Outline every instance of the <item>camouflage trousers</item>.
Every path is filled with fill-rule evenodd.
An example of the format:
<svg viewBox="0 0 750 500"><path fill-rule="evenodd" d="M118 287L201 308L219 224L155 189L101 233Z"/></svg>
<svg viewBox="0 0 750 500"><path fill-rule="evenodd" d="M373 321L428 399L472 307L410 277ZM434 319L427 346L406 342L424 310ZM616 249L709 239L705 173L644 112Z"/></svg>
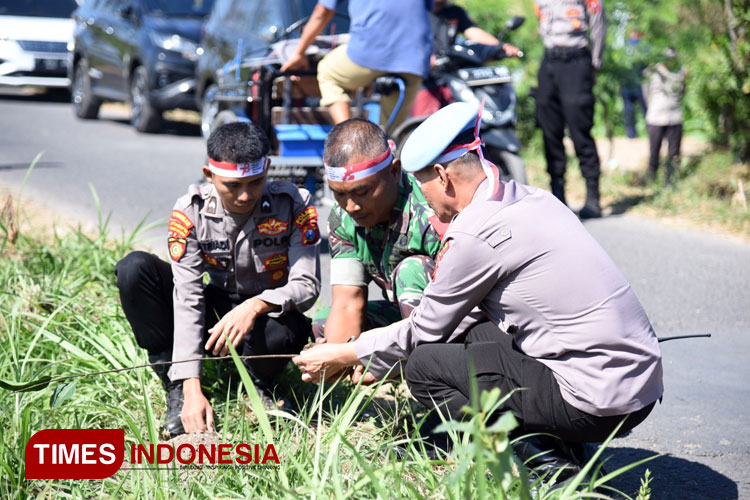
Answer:
<svg viewBox="0 0 750 500"><path fill-rule="evenodd" d="M431 280L434 269L434 260L428 256L417 255L408 257L401 261L394 271L391 277L391 289L383 291L388 300L367 301L364 331L389 325L407 317L420 302L425 289ZM312 327L315 338L323 337L325 323L330 311L330 307L322 310L314 317Z"/></svg>

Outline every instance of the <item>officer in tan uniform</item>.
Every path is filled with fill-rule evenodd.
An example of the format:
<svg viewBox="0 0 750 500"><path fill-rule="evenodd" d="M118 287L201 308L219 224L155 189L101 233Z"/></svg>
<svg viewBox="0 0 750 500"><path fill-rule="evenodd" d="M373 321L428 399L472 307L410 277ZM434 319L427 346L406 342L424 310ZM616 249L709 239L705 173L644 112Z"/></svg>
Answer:
<svg viewBox="0 0 750 500"><path fill-rule="evenodd" d="M655 333L632 288L611 259L570 211L544 190L514 182L500 183L497 168L484 159L478 134L481 112L467 103L454 103L433 114L412 133L402 152L403 168L419 181L424 196L442 222L450 222L437 257L433 278L410 317L384 328L368 331L349 344L320 344L292 359L303 370L303 380L319 380L323 372L355 364L358 374L367 365L369 380L384 378L396 363L406 360L406 380L412 395L428 408L439 405L444 413L457 420L464 416L462 408L477 402L471 394L499 387L503 395L510 395L499 408L516 416L521 434L550 433L568 443L601 442L618 428L622 434L646 419L663 392L661 354ZM456 328L469 310L478 306L488 318L461 336ZM557 464L580 470L578 455L553 454ZM519 452L525 459L537 454Z"/></svg>
<svg viewBox="0 0 750 500"><path fill-rule="evenodd" d="M208 139L208 165L202 168L208 184L191 186L175 205L168 226L169 264L149 253L133 252L118 263L115 270L124 312L133 329L138 344L149 352L150 361L180 361L200 357L205 353L226 355L225 334L242 355L298 353L311 336L310 321L301 313L313 305L320 291L319 236L316 211L309 193L285 181L267 181L269 142L262 130L252 123L231 123L218 128ZM168 394L165 429L171 436L213 427L212 407L200 389L201 361L154 367ZM288 359L270 359L246 362L247 369L268 403L274 377L282 371ZM203 274L208 273L208 284L204 286Z"/></svg>
<svg viewBox="0 0 750 500"><path fill-rule="evenodd" d="M600 165L595 143L591 135L595 101L593 93L594 73L601 67L606 35L606 22L602 0L536 0L535 9L539 22L539 31L546 51L538 72L538 87L535 93L537 122L543 131L547 168L551 178L551 190L556 197L565 203L565 183L566 155L563 143L564 130L567 124L587 187L586 202L579 215L583 218L601 217L599 194Z"/></svg>

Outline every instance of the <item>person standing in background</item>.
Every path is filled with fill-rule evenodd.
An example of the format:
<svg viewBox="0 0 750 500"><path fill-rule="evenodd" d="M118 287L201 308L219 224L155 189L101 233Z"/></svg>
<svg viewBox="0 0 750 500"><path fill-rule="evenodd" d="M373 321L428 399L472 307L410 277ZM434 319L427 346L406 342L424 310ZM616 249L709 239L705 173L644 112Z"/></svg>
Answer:
<svg viewBox="0 0 750 500"><path fill-rule="evenodd" d="M595 71L601 67L606 35L606 22L602 0L536 0L535 9L539 22L539 31L546 50L538 74L538 88L535 95L537 121L543 132L547 167L551 180L551 192L565 204L565 182L566 156L563 143L564 131L567 124L586 185L586 201L578 216L582 218L601 217L599 185L600 165L595 143L591 135L594 110L593 86L595 81Z"/></svg>
<svg viewBox="0 0 750 500"><path fill-rule="evenodd" d="M665 185L674 187L672 178L674 171L680 164L680 150L682 135L683 114L681 104L685 89L687 70L679 65L674 48L667 48L664 54L664 60L645 70L644 94L647 101L648 109L646 116L646 121L650 145L650 156L647 174L647 178L651 180L655 179L659 162L659 154L662 142L665 136L668 142L668 154L665 166Z"/></svg>
<svg viewBox="0 0 750 500"><path fill-rule="evenodd" d="M432 48L432 35L428 15L432 7L432 0L349 0L350 28L350 42L334 49L321 60L318 66L318 80L321 92L321 106L327 106L335 125L351 118L349 104L351 99L347 92L368 85L378 77L388 74L397 74L405 80L406 90L403 104L392 125L396 127L408 117L411 106L423 80L427 76ZM316 6L300 37L300 42L294 54L282 67L281 71L309 68L305 51L335 15L338 0L320 0ZM385 125L399 97L396 92L382 97L381 126Z"/></svg>
<svg viewBox="0 0 750 500"><path fill-rule="evenodd" d="M628 67L623 79L621 87L621 93L623 101L623 117L627 137L631 139L637 137L635 114L635 105L639 104L645 118L647 108L642 90L642 74L647 65L645 61L648 51L648 47L644 44L642 39L643 33L637 29L632 29L626 42L625 53L626 63Z"/></svg>

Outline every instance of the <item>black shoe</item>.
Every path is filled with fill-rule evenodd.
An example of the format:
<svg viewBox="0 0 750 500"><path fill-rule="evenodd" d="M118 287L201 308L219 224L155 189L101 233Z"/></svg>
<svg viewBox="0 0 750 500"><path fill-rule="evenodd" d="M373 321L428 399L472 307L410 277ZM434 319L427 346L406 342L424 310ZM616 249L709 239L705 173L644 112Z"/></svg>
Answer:
<svg viewBox="0 0 750 500"><path fill-rule="evenodd" d="M175 382L170 382L168 385L166 401L167 408L163 430L171 438L184 434L185 432L181 419L181 413L184 401L182 380Z"/></svg>
<svg viewBox="0 0 750 500"><path fill-rule="evenodd" d="M530 478L534 483L541 478L548 480L557 474L554 486L558 487L570 480L581 471L581 464L564 442L554 437L537 435L516 440L513 444L514 453L526 466L530 471Z"/></svg>
<svg viewBox="0 0 750 500"><path fill-rule="evenodd" d="M587 191L585 204L579 213L579 218L583 219L600 218L602 215L600 204L599 181L598 179L587 179L586 184Z"/></svg>
<svg viewBox="0 0 750 500"><path fill-rule="evenodd" d="M431 433L421 436L419 442L415 441L411 445L407 444L396 445L392 448L396 456L400 460L405 460L409 458L409 452L412 447L416 451L417 455L411 458L417 458L422 453L430 460L443 460L449 453L452 447L450 438L447 432L441 433Z"/></svg>
<svg viewBox="0 0 750 500"><path fill-rule="evenodd" d="M564 178L555 177L551 179L551 190L552 194L560 200L563 204L567 206L565 196L565 182Z"/></svg>
<svg viewBox="0 0 750 500"><path fill-rule="evenodd" d="M397 445L392 448L398 459L403 460L408 458L410 448L412 447L419 453L423 449L425 454L429 460L441 460L445 458L452 449L452 441L448 432L438 432L434 430L442 424L442 420L437 412L432 411L428 414L419 430L419 436L416 441L411 444Z"/></svg>
<svg viewBox="0 0 750 500"><path fill-rule="evenodd" d="M291 411L293 407L289 401L289 398L283 397L280 393L278 387L271 382L259 380L253 377L253 381L254 389L259 398L262 405L265 411L280 410L287 411Z"/></svg>
<svg viewBox="0 0 750 500"><path fill-rule="evenodd" d="M169 364L152 366L152 368L159 378L166 393L166 401L167 409L163 431L171 438L184 434L185 432L180 416L184 400L182 386L182 381L172 382L168 376ZM167 362L171 360L171 352L164 352L155 354L149 354L149 359L150 363L154 363Z"/></svg>

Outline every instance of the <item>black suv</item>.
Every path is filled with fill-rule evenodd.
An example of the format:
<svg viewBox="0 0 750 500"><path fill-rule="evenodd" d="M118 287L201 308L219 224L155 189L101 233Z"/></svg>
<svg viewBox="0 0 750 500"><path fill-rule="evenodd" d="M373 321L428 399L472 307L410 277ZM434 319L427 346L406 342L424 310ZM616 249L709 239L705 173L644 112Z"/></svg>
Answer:
<svg viewBox="0 0 750 500"><path fill-rule="evenodd" d="M210 11L214 0L87 0L75 13L74 49L69 70L72 100L76 116L87 119L96 119L102 100L128 101L132 107L131 123L140 132L157 132L161 127L161 111L176 108L195 109L195 63L198 58L198 43L203 19Z"/></svg>
<svg viewBox="0 0 750 500"><path fill-rule="evenodd" d="M281 38L298 38L301 30L318 0L216 0L214 7L204 26L200 50L201 56L197 64L196 73L197 77L196 92L197 103L202 115L202 132L207 137L219 108L211 98L217 88L217 72L226 64L234 60L239 60L266 55L271 44ZM349 25L347 14L347 2L340 2L336 9L341 15L337 16L323 32L328 34L333 30L338 33L347 32ZM284 33L287 29L292 33Z"/></svg>

